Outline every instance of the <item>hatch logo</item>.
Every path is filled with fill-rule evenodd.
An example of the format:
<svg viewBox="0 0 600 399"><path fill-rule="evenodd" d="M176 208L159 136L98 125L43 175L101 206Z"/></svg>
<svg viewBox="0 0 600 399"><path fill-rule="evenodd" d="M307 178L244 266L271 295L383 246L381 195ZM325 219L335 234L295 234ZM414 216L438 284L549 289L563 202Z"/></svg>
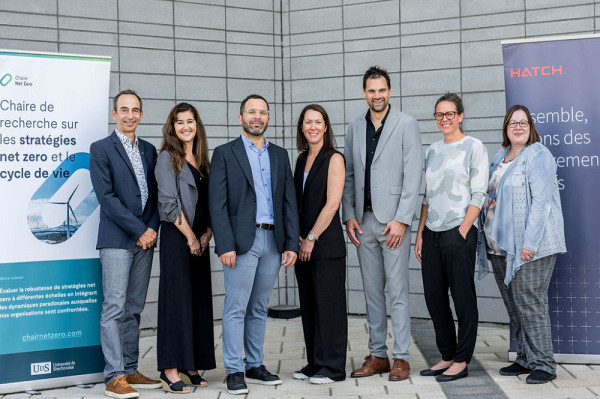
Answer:
<svg viewBox="0 0 600 399"><path fill-rule="evenodd" d="M0 80L0 85L4 87L8 85L12 80L13 78L11 74L10 73L6 73Z"/></svg>
<svg viewBox="0 0 600 399"><path fill-rule="evenodd" d="M44 362L42 363L32 363L31 366L31 375L35 375L50 374L52 371L52 366L51 362Z"/></svg>
<svg viewBox="0 0 600 399"><path fill-rule="evenodd" d="M511 79L516 77L519 78L523 78L541 76L563 75L563 66L561 65L556 66L552 65L550 66L533 66L521 68L511 68L510 75Z"/></svg>

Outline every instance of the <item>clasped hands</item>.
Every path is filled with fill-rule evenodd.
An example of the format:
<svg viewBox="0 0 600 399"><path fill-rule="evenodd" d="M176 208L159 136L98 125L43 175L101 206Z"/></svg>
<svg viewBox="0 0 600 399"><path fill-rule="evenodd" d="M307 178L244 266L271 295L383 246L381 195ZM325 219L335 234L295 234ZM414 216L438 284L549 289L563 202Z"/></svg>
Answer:
<svg viewBox="0 0 600 399"><path fill-rule="evenodd" d="M230 251L220 255L219 257L222 264L228 267L233 268L235 267L236 257L236 251ZM298 254L294 251L284 251L282 257L282 266L287 268L292 266L295 264Z"/></svg>
<svg viewBox="0 0 600 399"><path fill-rule="evenodd" d="M157 238L157 233L152 228L148 228L144 234L137 239L136 245L141 247L145 250L155 245Z"/></svg>

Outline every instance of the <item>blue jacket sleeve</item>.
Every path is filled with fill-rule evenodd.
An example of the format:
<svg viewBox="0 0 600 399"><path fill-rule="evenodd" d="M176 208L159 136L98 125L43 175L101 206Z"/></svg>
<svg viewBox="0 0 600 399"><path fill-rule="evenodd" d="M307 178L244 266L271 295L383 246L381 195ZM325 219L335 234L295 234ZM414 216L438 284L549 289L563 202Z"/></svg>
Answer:
<svg viewBox="0 0 600 399"><path fill-rule="evenodd" d="M136 240L145 233L147 227L142 220L138 219L121 201L115 194L111 177L108 155L105 148L100 143L96 142L91 145L90 150L90 175L93 187L102 210L102 214L110 219ZM156 224L158 230L158 219Z"/></svg>
<svg viewBox="0 0 600 399"><path fill-rule="evenodd" d="M285 238L284 251L290 251L299 252L299 221L297 204L296 191L294 181L289 162L287 151L284 151L285 166L285 190L283 200L283 208L285 224Z"/></svg>
<svg viewBox="0 0 600 399"><path fill-rule="evenodd" d="M236 250L235 240L227 207L228 196L227 165L221 149L218 146L214 151L211 163L209 186L209 209L215 243L215 253L219 255Z"/></svg>
<svg viewBox="0 0 600 399"><path fill-rule="evenodd" d="M527 175L528 185L531 195L531 202L526 224L524 236L524 248L537 252L549 215L552 202L552 196L555 188L556 172L556 163L551 153L547 150L542 150L535 155L527 166Z"/></svg>

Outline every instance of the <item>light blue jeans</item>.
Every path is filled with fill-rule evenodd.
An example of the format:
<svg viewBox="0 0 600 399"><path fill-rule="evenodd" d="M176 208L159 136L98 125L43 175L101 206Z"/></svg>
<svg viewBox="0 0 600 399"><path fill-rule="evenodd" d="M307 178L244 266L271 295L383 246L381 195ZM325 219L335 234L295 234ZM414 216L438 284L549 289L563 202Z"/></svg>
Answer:
<svg viewBox="0 0 600 399"><path fill-rule="evenodd" d="M222 323L223 335L222 341L224 365L227 375L262 365L264 357L263 348L265 335L268 301L275 284L281 264L281 254L277 248L274 231L270 230L262 230L257 228L255 240L250 250L246 253L237 255L234 268L224 267L225 300ZM243 360L243 351L246 356Z"/></svg>
<svg viewBox="0 0 600 399"><path fill-rule="evenodd" d="M100 322L100 336L102 349L105 359L104 378L107 385L115 378L124 374L128 375L137 371L139 348L139 333L140 315L144 308L151 270L154 248L144 250L137 246L130 250L114 248L108 248L100 249L100 259L102 266L102 280L104 297Z"/></svg>

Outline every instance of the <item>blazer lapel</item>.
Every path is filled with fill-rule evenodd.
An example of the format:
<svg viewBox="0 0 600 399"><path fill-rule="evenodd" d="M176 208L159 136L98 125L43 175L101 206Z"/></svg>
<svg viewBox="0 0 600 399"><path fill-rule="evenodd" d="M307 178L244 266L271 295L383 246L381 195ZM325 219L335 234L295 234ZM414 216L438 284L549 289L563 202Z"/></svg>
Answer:
<svg viewBox="0 0 600 399"><path fill-rule="evenodd" d="M306 189L310 184L314 178L324 161L323 150L322 148L317 155L310 170L306 180L306 181L305 185L304 183L303 196Z"/></svg>
<svg viewBox="0 0 600 399"><path fill-rule="evenodd" d="M111 133L111 139L113 142L118 153L126 164L133 175L135 176L135 172L127 154L123 146L123 144L119 138L116 132Z"/></svg>
<svg viewBox="0 0 600 399"><path fill-rule="evenodd" d="M196 187L195 181L190 167L185 160L182 166L182 171L179 175L180 180L191 186Z"/></svg>
<svg viewBox="0 0 600 399"><path fill-rule="evenodd" d="M253 190L255 189L253 179L251 167L244 146L241 137L237 139L232 143L232 150L234 154L238 160L242 168L242 170Z"/></svg>
<svg viewBox="0 0 600 399"><path fill-rule="evenodd" d="M357 131L355 132L354 143L355 146L358 145L360 152L360 156L363 166L366 165L366 118L360 118L358 124Z"/></svg>
<svg viewBox="0 0 600 399"><path fill-rule="evenodd" d="M399 121L399 113L393 108L391 108L387 118L384 125L375 153L373 157L373 163L381 153L385 147L387 142L390 138L396 126Z"/></svg>
<svg viewBox="0 0 600 399"><path fill-rule="evenodd" d="M277 152L275 151L273 145L269 144L268 150L270 162L271 184L273 199L275 201L276 196L275 196L278 179L278 170L279 160L277 156Z"/></svg>
<svg viewBox="0 0 600 399"><path fill-rule="evenodd" d="M150 158L150 154L146 155L146 153L148 149L146 146L145 142L144 142L140 140L136 137L137 142L138 140L138 146L140 154L140 156L144 170L144 173L147 180L148 178L148 167L150 162L152 161L148 158Z"/></svg>

